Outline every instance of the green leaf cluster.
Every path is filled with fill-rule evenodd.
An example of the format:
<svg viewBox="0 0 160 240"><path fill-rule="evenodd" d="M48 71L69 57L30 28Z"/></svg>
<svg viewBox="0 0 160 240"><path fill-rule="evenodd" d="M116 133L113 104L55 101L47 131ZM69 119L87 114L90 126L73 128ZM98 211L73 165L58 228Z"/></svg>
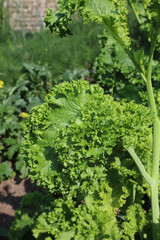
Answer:
<svg viewBox="0 0 160 240"><path fill-rule="evenodd" d="M6 162L1 163L0 166L0 181L4 180L6 177L9 178L11 178L14 174L14 172L11 168L9 162L6 161Z"/></svg>
<svg viewBox="0 0 160 240"><path fill-rule="evenodd" d="M94 64L94 70L97 81L100 85L105 91L105 93L109 93L116 99L122 99L126 98L128 100L133 100L140 104L141 100L146 103L147 98L145 84L141 80L141 76L137 72L132 62L126 53L121 45L110 35L105 31L103 35L99 36L99 42L101 46L101 52L96 58Z"/></svg>
<svg viewBox="0 0 160 240"><path fill-rule="evenodd" d="M37 179L39 184L48 188L50 192L66 194L74 186L73 192L76 194L76 190L83 191L88 188L83 186L82 181L89 186L90 182L95 181L95 177L88 179L86 175L95 176L97 171L103 172L103 167L107 172L118 158L124 169L134 175L133 180L139 175L128 170L133 168L134 164L126 153L125 147L133 146L135 150L140 156L146 167L150 160L151 154L151 127L152 123L150 110L133 102L129 103L121 102L123 103L115 102L112 97L104 95L102 89L97 85L93 85L89 86L87 82L83 81L74 81L71 83L64 83L57 86L52 91L47 97L45 103L32 109L31 114L27 121L27 129L26 140L23 144L22 152L26 163L29 168L30 176L33 180Z"/></svg>
<svg viewBox="0 0 160 240"><path fill-rule="evenodd" d="M9 232L9 239L20 240L28 239L49 240L53 239L62 240L73 240L71 239L80 240L86 238L93 239L108 239L113 240L128 239L134 239L135 231L140 232L147 224L146 213L138 203L129 207L127 211L126 221L124 222L120 232L118 222L113 211L113 207L110 201L108 200L107 192L105 188L106 193L101 195L97 193L94 195L89 195L78 203L70 197L54 199L52 195L47 194L43 195L42 193L38 192L31 193L24 197L21 203L20 209L16 211L16 218ZM138 216L138 222L137 219L137 214Z"/></svg>
<svg viewBox="0 0 160 240"><path fill-rule="evenodd" d="M0 164L1 174L0 181L1 181L6 178L12 177L13 175L11 168L13 158L16 159L17 163L17 169L18 165L22 165L22 158L20 154L18 154L23 137L24 132L23 127L24 121L20 121L20 117L18 116L22 111L22 110L25 105L25 101L21 98L19 98L19 93L17 92L18 93L12 95L12 90L14 89L7 89L4 85L4 87L0 89L0 139L1 137L0 146ZM10 164L6 161L11 161L11 164ZM9 97L10 92L11 96ZM19 168L20 171L22 169L20 168Z"/></svg>
<svg viewBox="0 0 160 240"><path fill-rule="evenodd" d="M150 172L151 150L152 143L151 138L152 115L150 110L142 105L138 105L133 102L127 103L125 101L117 102L109 95L105 95L102 89L97 85L91 85L84 80L76 81L63 83L54 87L52 91L46 97L46 101L41 105L33 108L26 123L26 139L22 147L22 152L24 160L28 168L30 178L37 181L37 184L56 196L57 205L69 198L69 203L73 203L70 212L76 211L77 216L81 219L81 223L76 219L76 223L70 222L72 218L69 216L69 227L64 231L69 231L69 235L74 233L74 239L81 239L81 236L89 236L93 240L97 235L97 239L121 239L122 234L129 236L127 239L136 233L143 232L143 228L146 224L144 211L141 206L143 195L148 193L148 187L142 177L134 162L127 152L126 148L132 146L140 157L147 171ZM123 225L115 211L122 212L128 222L132 221L128 215L131 206L137 211L142 212L142 227L139 229L135 221L130 233L125 230L127 223ZM39 232L47 228L46 232L52 231L52 235L57 239L60 239L53 227L54 224L47 220L49 215L43 212L43 216L38 219L39 230L33 230L35 239L39 237ZM58 224L61 229L58 234L62 234L65 228L66 221ZM65 219L65 211L61 211L61 217L56 217L56 221L61 218ZM73 232L74 226L79 229ZM123 229L122 233L119 231L119 227ZM45 226L41 227L42 221ZM51 215L52 220L55 218ZM51 214L55 214L54 210Z"/></svg>
<svg viewBox="0 0 160 240"><path fill-rule="evenodd" d="M121 73L121 85L125 86L125 82L134 83L138 85L140 98L146 96L140 96L140 92L143 87L139 82L136 71L146 84L150 106L153 112L149 109L132 101L128 103L127 101L116 102L110 95L105 95L102 89L97 85L90 85L84 81L74 81L56 86L46 98L46 102L39 107L33 108L26 124L26 139L22 148L22 153L32 181L37 180L37 184L56 197L51 204L41 214L38 209L31 230L33 238L42 239L82 239L86 238L93 239L151 239L150 229L152 224L152 238L158 240L159 205L158 198L159 152L158 146L160 142L158 133L160 129L160 125L152 88L152 61L156 47L156 40L159 35L159 17L158 10L160 5L159 0L143 1L78 0L60 1L58 9L54 15L49 8L45 20L46 24L51 30L63 36L70 33L68 26L72 20L72 16L78 11L86 22L95 21L103 24L114 39L104 36L107 40L104 46L107 50L102 51L103 60L101 70L108 64L110 76L117 73ZM141 33L146 32L147 51L140 39L135 45L134 31L128 32L129 19L127 15L131 8ZM152 214L145 212L145 201L146 197L151 198ZM14 225L24 216L22 211ZM121 65L125 58L125 64ZM115 91L113 86L111 92Z"/></svg>
<svg viewBox="0 0 160 240"><path fill-rule="evenodd" d="M52 84L52 76L51 72L48 68L47 64L45 65L33 64L32 62L31 64L27 63L23 63L23 66L21 72L21 78L28 81L30 83L26 86L28 87L28 91L32 92L32 94L37 96L42 99L44 99L45 96L49 89L51 88Z"/></svg>
<svg viewBox="0 0 160 240"><path fill-rule="evenodd" d="M1 182L4 178L13 177L13 172L11 168L15 162L15 169L20 171L22 177L25 177L27 174L27 170L25 165L22 159L22 155L20 153L20 146L24 138L24 123L30 109L34 106L38 105L42 103L41 99L44 95L45 90L42 87L42 80L37 87L37 91L35 91L36 85L37 85L36 78L33 79L36 81L31 83L32 78L31 77L31 72L34 78L35 76L31 71L34 72L35 68L28 65L24 65L25 69L25 73L21 75L21 76L14 87L7 87L4 83L4 85L0 90L0 140L1 138L0 145L0 170L1 168L0 180ZM44 69L42 68L40 73L38 79L44 77L43 72ZM11 164L7 163L9 160ZM30 69L30 73L28 73Z"/></svg>
<svg viewBox="0 0 160 240"><path fill-rule="evenodd" d="M107 33L105 32L103 37L103 43L105 40L105 44L102 44L102 51L95 61L95 77L103 88L104 87L106 91L119 98L126 98L129 100L134 100L138 103L142 102L146 104L147 100L146 88L145 87L145 82L141 81L142 76L140 75L146 73L149 54L149 46L151 41L159 36L159 12L160 4L158 0L146 1L129 0L119 1L113 1L107 0L103 1L95 0L79 0L73 1L58 1L59 7L57 11L53 14L51 9L47 9L45 21L47 25L52 31L57 33L61 36L64 36L71 31L68 26L72 20L72 15L78 11L82 18L86 22L97 22L105 26ZM160 87L159 80L159 51L157 45L153 67L153 83L155 94L158 95L158 88Z"/></svg>
<svg viewBox="0 0 160 240"><path fill-rule="evenodd" d="M105 91L113 96L117 99L122 99L133 100L138 103L148 104L148 98L145 83L142 79L140 74L135 67L133 63L121 45L110 35L105 30L104 34L99 37L99 42L101 46L101 52L96 58L94 64L94 69L95 77L100 85ZM143 69L147 69L148 58L149 52L149 37L146 36L144 29L140 29L137 31L133 30L132 35L132 41L134 42L136 37L140 40L135 47L135 51L134 56L137 63L142 66ZM157 45L153 62L152 71L152 80L155 97L158 98L159 91L160 85L160 70L159 66L160 56L159 45ZM158 104L159 106L159 101L156 101ZM142 46L145 41L144 47Z"/></svg>
<svg viewBox="0 0 160 240"><path fill-rule="evenodd" d="M58 2L59 7L57 11L53 14L52 10L48 9L46 12L46 16L45 20L46 26L50 28L51 31L60 34L60 36L64 36L71 33L68 27L72 19L72 15L79 11L81 16L88 22L91 21L91 22L95 21L104 24L107 28L107 29L113 33L115 37L119 39L124 45L128 49L130 45L130 41L128 37L128 28L126 23L127 19L127 8L126 1L120 2L116 0L111 1L111 0L104 1L96 0L77 0L61 1Z"/></svg>

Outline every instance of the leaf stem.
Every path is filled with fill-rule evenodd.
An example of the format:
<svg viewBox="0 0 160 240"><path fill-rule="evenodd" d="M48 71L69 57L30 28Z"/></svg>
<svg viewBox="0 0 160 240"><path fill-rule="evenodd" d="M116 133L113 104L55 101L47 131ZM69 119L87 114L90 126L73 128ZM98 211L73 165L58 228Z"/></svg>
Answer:
<svg viewBox="0 0 160 240"><path fill-rule="evenodd" d="M149 104L156 118L157 114L157 110L154 97L152 83L151 79L152 69L152 64L153 56L156 44L156 40L154 39L151 43L150 51L149 56L148 66L147 71L147 79L146 84L148 95L149 100Z"/></svg>
<svg viewBox="0 0 160 240"><path fill-rule="evenodd" d="M131 2L133 1L128 0L128 4L129 4L137 20L140 25L141 23L141 19L140 19L138 14L135 8L133 3Z"/></svg>
<svg viewBox="0 0 160 240"><path fill-rule="evenodd" d="M113 32L111 25L110 27L109 21L105 21L105 26L109 31L113 37L117 40L124 50L132 62L133 64L140 74L145 83L146 83L147 80L146 79L145 75L143 71L139 65L136 61L134 57L134 55L131 50L127 47L125 46L123 42L118 35L114 33L114 30Z"/></svg>
<svg viewBox="0 0 160 240"><path fill-rule="evenodd" d="M156 38L157 37L153 38L151 42L149 58L147 72L147 80L146 84L147 88L149 103L150 107L153 112L154 116L153 133L153 151L152 166L152 170L151 175L153 180L153 184L151 187L151 199L152 217L152 236L153 240L159 240L158 236L157 227L159 216L159 203L158 188L159 168L160 147L160 122L158 116L153 90L151 78L152 70L152 62L155 49L156 45Z"/></svg>
<svg viewBox="0 0 160 240"><path fill-rule="evenodd" d="M153 184L153 179L151 177L146 171L143 164L142 163L137 155L135 151L132 147L127 147L129 148L126 148L129 153L135 162L140 171L142 175L146 181L150 186Z"/></svg>
<svg viewBox="0 0 160 240"><path fill-rule="evenodd" d="M153 154L152 167L152 171L151 173L154 183L151 187L151 199L152 217L152 236L153 240L157 240L159 239L157 231L157 225L159 220L158 220L160 216L159 215L159 203L158 188L159 170L159 165L160 147L160 124L159 119L160 118L156 117L155 122L153 126Z"/></svg>

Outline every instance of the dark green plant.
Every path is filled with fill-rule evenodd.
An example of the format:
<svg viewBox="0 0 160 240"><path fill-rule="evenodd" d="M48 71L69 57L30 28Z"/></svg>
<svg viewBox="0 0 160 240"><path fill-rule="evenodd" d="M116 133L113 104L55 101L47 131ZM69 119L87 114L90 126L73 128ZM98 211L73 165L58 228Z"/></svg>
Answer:
<svg viewBox="0 0 160 240"><path fill-rule="evenodd" d="M116 99L124 99L133 100L138 103L142 103L147 105L148 99L146 89L145 82L141 81L141 76L138 72L130 58L121 45L109 32L105 30L103 34L99 37L99 41L101 48L102 46L101 52L97 57L95 61L94 66L95 77L100 85L104 88L106 93L112 94ZM129 12L127 18L128 18L130 37L132 43L133 51L135 51L135 58L137 58L139 62L143 63L145 69L147 69L148 59L150 47L150 25L149 20L144 10L143 4L139 1L128 1L128 10ZM152 80L153 90L156 97L158 97L160 85L160 70L159 66L160 56L160 49L159 47L160 37L157 37L157 44L155 49L154 58L152 61Z"/></svg>
<svg viewBox="0 0 160 240"><path fill-rule="evenodd" d="M5 178L12 177L14 172L10 169L16 168L15 169L21 172L22 177L25 177L27 173L27 170L22 159L22 157L19 152L21 143L24 139L24 122L28 115L29 110L33 107L43 102L42 98L40 98L42 92L38 88L36 93L30 80L25 80L24 76L27 76L23 74L17 83L14 87L8 87L4 84L0 86L0 120L1 118L0 125L0 140L1 138L0 145L0 182ZM7 161L11 162L10 166ZM36 84L34 82L34 87ZM44 96L44 89L43 94Z"/></svg>
<svg viewBox="0 0 160 240"><path fill-rule="evenodd" d="M48 92L52 85L52 75L50 70L49 70L47 65L43 66L43 65L23 63L23 67L21 73L22 71L23 76L20 77L28 81L28 86L27 84L28 89L28 94L30 94L29 92L32 92L32 94L41 98L42 99L44 99L45 96Z"/></svg>
<svg viewBox="0 0 160 240"><path fill-rule="evenodd" d="M146 92L145 85L141 80L141 76L137 73L132 62L126 53L123 48L112 36L105 32L100 38L100 43L102 47L101 52L96 59L94 65L95 76L100 86L102 86L106 93L109 93L117 99L121 99L125 98L129 100L133 100L139 103L143 102L147 103L147 96Z"/></svg>

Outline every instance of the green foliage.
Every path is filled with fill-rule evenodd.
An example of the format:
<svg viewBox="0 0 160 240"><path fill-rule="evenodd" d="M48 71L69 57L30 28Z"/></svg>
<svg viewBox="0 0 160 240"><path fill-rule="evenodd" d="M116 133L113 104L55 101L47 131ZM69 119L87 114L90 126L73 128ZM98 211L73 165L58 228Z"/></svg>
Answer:
<svg viewBox="0 0 160 240"><path fill-rule="evenodd" d="M59 1L59 7L56 13L52 13L51 9L47 9L45 21L47 26L53 31L63 36L71 31L72 29L68 27L72 20L71 16L77 11L79 11L84 21L94 21L101 23L105 26L105 33L102 35L100 40L102 49L100 54L96 59L94 66L95 77L103 88L109 93L120 99L125 98L129 100L134 100L138 103L142 102L146 105L147 97L145 83L142 81L141 72L145 72L147 68L149 52L149 47L151 40L156 38L159 33L159 17L158 10L160 6L159 2L157 0L153 1L135 1L130 0L126 1L93 1L89 1ZM160 54L157 46L153 67L153 84L156 96L158 94L158 90L160 86L159 79L159 60Z"/></svg>
<svg viewBox="0 0 160 240"><path fill-rule="evenodd" d="M4 177L11 178L14 174L14 173L10 166L8 162L4 162L0 164L0 181L4 180L6 178Z"/></svg>
<svg viewBox="0 0 160 240"><path fill-rule="evenodd" d="M42 103L45 96L53 84L63 81L71 81L73 78L90 77L89 69L98 50L95 47L97 43L97 38L96 33L102 32L102 28L99 29L95 24L91 24L84 27L77 16L72 26L75 36L68 39L59 40L58 37L52 36L46 31L38 33L28 38L21 38L14 34L13 35L13 39L8 39L0 45L0 60L1 70L0 77L5 83L3 88L0 88L0 140L0 162L8 161L12 162L12 166L16 164L16 169L21 172L23 177L26 176L27 171L23 163L21 155L19 152L20 146L24 136L23 124L25 120L25 113L29 112L31 108ZM81 35L79 33L81 28ZM34 63L27 63L29 62L36 62ZM56 58L55 62L52 61Z"/></svg>
<svg viewBox="0 0 160 240"><path fill-rule="evenodd" d="M121 103L116 102L109 96L105 96L102 90L96 85L89 86L87 82L79 81L81 82L72 82L72 84L66 83L56 86L52 92L47 97L45 103L31 110L31 114L27 122L27 130L26 141L23 145L23 153L26 163L30 169L30 175L32 179L38 179L38 183L46 187L52 192L61 193L65 194L75 182L74 190L74 194L76 194L75 188L85 190L81 181L83 181L89 186L93 178L88 179L88 185L86 177L89 173L95 175L97 170L97 164L102 166L109 170L110 167L107 164L110 158L113 159L125 155L126 150L122 148L122 153L116 153L120 142L124 146L133 146L136 150L146 162L145 164L150 161L151 153L150 144L151 146L151 130L149 127L152 123L149 110L133 103ZM146 140L148 143L146 147Z"/></svg>
<svg viewBox="0 0 160 240"><path fill-rule="evenodd" d="M159 182L159 164L160 158L159 154L160 138L160 127L159 114L157 108L157 102L155 99L152 84L152 70L154 54L156 49L156 45L159 40L160 34L160 19L159 14L160 4L159 0L139 1L134 1L130 0L126 1L116 1L105 0L101 1L97 0L77 0L63 1L59 0L59 10L53 15L50 10L47 11L47 15L45 21L47 26L49 26L50 30L58 33L62 36L69 32L68 29L68 25L71 21L71 17L77 10L80 12L83 19L89 21L96 21L103 24L111 35L120 45L125 52L143 81L147 89L148 97L148 103L152 111L154 116L152 137L153 141L153 147L151 146L153 151L151 163L149 163L151 170L145 168L145 164L141 158L139 153L137 154L136 146L132 142L128 141L130 146L126 147L126 148L139 169L139 170L144 178L150 186L151 201L152 209L152 236L153 240L158 240L159 238L158 234L159 232L157 227L159 223L159 194L158 190ZM132 41L128 29L127 6L130 6L139 25L143 26L141 31L146 30L146 34L148 43L148 50L145 58L145 43L138 45L136 38ZM141 6L140 11L136 8ZM137 42L137 45L133 44ZM126 133L126 139L128 137ZM133 234L131 238L134 238Z"/></svg>
<svg viewBox="0 0 160 240"><path fill-rule="evenodd" d="M8 10L5 5L5 0L0 0L0 40L4 39L2 40L4 40L10 32L9 17Z"/></svg>
<svg viewBox="0 0 160 240"><path fill-rule="evenodd" d="M61 36L65 36L68 32L70 35L70 31L68 28L68 24L72 21L71 17L76 11L78 9L83 18L87 21L102 23L121 41L122 41L124 45L128 48L130 44L130 40L128 38L128 29L126 23L127 16L126 1L121 2L108 0L108 1L91 0L87 1L82 0L76 1L78 0L62 1L58 1L59 7L56 13L53 14L51 9L46 10L46 16L45 20L46 26L48 26L52 32L57 32Z"/></svg>
<svg viewBox="0 0 160 240"><path fill-rule="evenodd" d="M128 100L133 100L138 103L142 103L146 105L148 100L146 89L145 82L142 81L141 76L135 67L133 63L121 45L110 35L105 31L103 35L100 36L99 41L102 48L100 53L97 57L94 63L94 68L95 76L99 84L104 88L105 92L113 95L117 99L122 99L126 98ZM147 67L149 51L149 37L147 40L144 30L135 31L135 29L132 34L134 34L132 40L134 42L134 38L139 38L139 43L140 49L136 52L135 56L139 62L139 64L142 64L144 69L148 68ZM155 58L153 62L153 68L152 66L153 76L153 85L155 96L158 96L159 88L160 86L159 75L160 77L159 68L160 53L157 45L156 51ZM145 49L140 47L145 40Z"/></svg>
<svg viewBox="0 0 160 240"><path fill-rule="evenodd" d="M32 109L26 124L26 134L22 149L22 153L32 181L37 180L37 184L42 187L56 198L50 201L50 208L46 207L43 213L36 209L32 226L28 225L30 215L21 208L20 214L15 221L10 237L22 227L27 226L34 239L127 239L148 239L159 240L159 194L158 190L159 168L160 124L152 87L152 61L156 47L156 40L159 35L159 17L158 10L160 6L159 0L145 1L76 0L60 1L58 9L54 15L49 8L46 15L45 21L50 30L64 36L72 33L68 27L72 20L72 15L79 11L83 19L88 22L93 21L103 24L115 40L105 36L108 42L103 46L111 50L107 56L103 56L106 64L112 66L113 60L115 68L108 70L112 75L118 71L122 73L120 85L122 86L126 82L137 84L140 92L143 87L132 68L136 70L146 86L151 110L143 105L125 101L117 102L110 95L105 95L102 89L97 85L91 85L83 80L66 83L56 86L46 98L46 102L39 106ZM136 37L132 37L133 31L129 34L127 17L128 11L128 6L130 6L141 29L142 34L145 30L148 47L147 52L142 46L141 39L135 44ZM151 215L149 207L144 211L146 198L151 199ZM112 88L111 92L118 91L118 84ZM135 99L146 98L138 93ZM123 58L126 62L122 67ZM152 225L152 237L150 231ZM107 54L105 49L102 53Z"/></svg>
<svg viewBox="0 0 160 240"><path fill-rule="evenodd" d="M79 202L73 201L72 198L62 198L54 199L51 195L35 192L29 194L23 198L20 209L16 211L16 218L9 232L9 239L19 240L23 240L28 238L41 240L48 239L69 240L74 239L81 240L85 238L92 239L108 239L112 240L129 239L133 239L134 233L141 231L141 235L145 234L142 229L147 223L145 213L140 204L135 204L128 208L127 213L127 220L123 221L124 227L119 232L119 227L115 212L112 209L111 204L106 197L105 194L101 195L96 192L94 196L89 195L85 197L83 201ZM139 222L136 222L135 216L137 213Z"/></svg>
<svg viewBox="0 0 160 240"><path fill-rule="evenodd" d="M31 83L31 81L25 79L26 75L21 75L21 77L15 86L9 88L4 84L0 89L0 120L1 118L0 127L0 136L1 140L0 145L0 158L1 176L1 180L6 177L11 177L13 174L10 165L5 161L11 161L13 166L15 163L15 167L22 175L22 177L25 177L27 173L27 170L22 159L22 157L19 151L21 143L24 139L23 134L24 136L24 123L30 109L34 106L38 105L42 103L40 89L37 88L37 94L35 90L36 83ZM44 89L43 92L44 95ZM39 94L38 92L39 89Z"/></svg>
<svg viewBox="0 0 160 240"><path fill-rule="evenodd" d="M127 213L126 217L127 221L123 223L124 232L125 234L124 239L132 239L134 240L135 232L136 230L140 235L142 240L142 237L149 239L151 237L149 233L148 236L145 234L143 234L143 229L147 222L145 214L145 212L139 204L134 204L127 209Z"/></svg>
<svg viewBox="0 0 160 240"><path fill-rule="evenodd" d="M28 86L27 86L29 91L33 93L32 94L33 95L38 96L42 99L44 99L45 96L47 92L48 92L52 85L52 79L51 81L52 76L51 72L47 67L47 65L44 66L35 64L30 64L24 63L23 65L21 78L28 81ZM30 92L26 93L31 95L31 94Z"/></svg>
<svg viewBox="0 0 160 240"><path fill-rule="evenodd" d="M69 70L71 73L76 71L79 72L84 69L85 77L88 77L88 70L86 75L85 71L90 69L92 65L95 58L100 50L98 44L98 40L97 35L103 32L103 28L93 23L83 25L78 16L76 16L73 21L71 28L74 35L61 39L58 36L52 35L46 30L33 34L27 34L23 37L13 32L11 37L6 39L0 43L0 79L7 83L9 85L15 85L23 67L23 63L30 64L33 66L45 67L47 71L51 73L52 79L52 84L58 83L67 80L71 79L66 75ZM77 74L79 75L75 77L80 77L81 75Z"/></svg>
<svg viewBox="0 0 160 240"><path fill-rule="evenodd" d="M133 100L140 104L142 99L146 103L147 96L146 92L145 85L141 80L141 76L137 72L132 62L122 47L112 36L108 35L108 32L105 32L100 38L100 43L102 47L101 52L98 56L95 61L94 66L95 75L97 79L99 84L102 86L106 93L109 93L117 99L118 98L122 99L125 98L129 100Z"/></svg>
<svg viewBox="0 0 160 240"><path fill-rule="evenodd" d="M33 236L38 239L44 239L52 235L57 239L63 239L60 234L68 234L66 240L74 236L74 239L80 239L85 236L91 239L121 239L122 232L118 230L121 223L116 217L116 210L123 211L124 215L129 214L130 205L137 210L133 203L142 204L142 195L148 193L147 186L135 164L126 151L127 146L133 146L135 150L139 155L146 169L150 167L151 153L151 135L152 115L149 109L133 102L128 103L124 102L120 103L113 100L111 96L104 95L103 90L97 85L89 85L87 81L82 80L58 85L47 95L45 103L32 109L29 117L26 123L26 139L22 147L22 154L29 171L29 175L32 181L37 180L37 184L56 196L56 202L60 208L57 213L53 208L50 213L45 213L46 209L29 228L33 230ZM28 226L28 214L22 222L22 217L24 217L24 212L20 212L16 224L26 221ZM146 226L145 215L140 205L137 208L142 212L142 225L141 229ZM133 232L138 234L138 223L134 223L133 227L128 236L133 236ZM60 209L69 201L69 213ZM136 201L134 198L134 193L133 188L136 184ZM76 222L72 222L73 217L69 217L66 223L66 216L74 216ZM127 222L123 228L126 235ZM18 231L18 227L14 227L13 232ZM57 224L54 230L54 220ZM130 221L130 215L127 220ZM48 235L40 235L44 233Z"/></svg>

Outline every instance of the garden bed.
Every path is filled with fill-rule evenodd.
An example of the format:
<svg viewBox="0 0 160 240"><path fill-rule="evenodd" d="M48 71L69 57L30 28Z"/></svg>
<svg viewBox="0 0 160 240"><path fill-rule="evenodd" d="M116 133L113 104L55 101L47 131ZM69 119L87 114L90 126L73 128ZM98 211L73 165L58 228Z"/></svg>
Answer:
<svg viewBox="0 0 160 240"><path fill-rule="evenodd" d="M6 180L0 183L0 230L0 235L6 235L6 234L10 227L13 221L15 216L15 212L19 207L23 196L31 192L34 192L35 190L39 190L39 189L34 182L34 184L32 184L29 178L22 179L17 175L10 180ZM8 238L6 238L4 237L4 240ZM2 236L1 239L2 240Z"/></svg>

